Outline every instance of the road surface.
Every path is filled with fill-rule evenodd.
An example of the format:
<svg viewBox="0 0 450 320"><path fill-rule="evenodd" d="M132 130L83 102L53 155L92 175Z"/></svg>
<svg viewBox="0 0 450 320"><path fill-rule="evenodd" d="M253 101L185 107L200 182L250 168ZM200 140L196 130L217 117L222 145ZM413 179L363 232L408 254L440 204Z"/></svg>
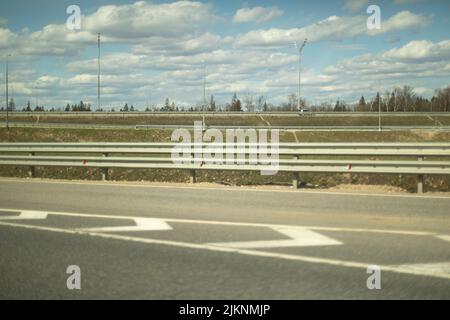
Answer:
<svg viewBox="0 0 450 320"><path fill-rule="evenodd" d="M356 194L297 190L261 190L239 188L101 183L58 182L2 179L0 183L0 298L60 298L67 299L90 298L199 299L412 299L450 299L450 198L442 196ZM81 274L81 290L68 290L66 283L69 276L66 271L70 265L79 266ZM367 268L374 265L381 269L381 289L368 290L367 285Z"/></svg>

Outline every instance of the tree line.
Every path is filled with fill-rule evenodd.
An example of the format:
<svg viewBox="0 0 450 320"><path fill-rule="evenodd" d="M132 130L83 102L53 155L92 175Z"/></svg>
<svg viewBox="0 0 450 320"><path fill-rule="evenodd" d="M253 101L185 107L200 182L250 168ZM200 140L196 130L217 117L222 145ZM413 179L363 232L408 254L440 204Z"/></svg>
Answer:
<svg viewBox="0 0 450 320"><path fill-rule="evenodd" d="M143 110L146 112L197 112L201 111L216 112L288 112L297 111L298 107L314 112L406 112L450 112L450 86L442 89L437 89L432 97L429 99L416 94L414 88L410 86L404 86L402 87L395 87L391 90L386 91L382 93L378 92L372 97L368 99L362 95L357 103L348 103L342 99L337 99L335 103L328 102L324 102L317 104L309 103L304 99L300 99L300 104L297 95L293 94L288 95L286 101L277 105L272 104L267 102L267 97L263 95L254 96L248 94L240 98L234 93L230 102L220 105L217 104L213 95L210 96L209 100L191 107L181 106L177 106L175 102L167 98L161 107L155 106L148 106ZM73 112L103 112L103 109L92 109L91 104L81 101L77 104L68 104L63 108L47 108L41 105L32 106L29 100L26 105L21 111L28 112L58 111ZM122 107L116 108L112 108L107 111L114 112L133 112L138 110L132 105L125 103ZM8 111L20 111L17 107L12 97L8 104ZM4 111L5 107L1 107L0 111Z"/></svg>

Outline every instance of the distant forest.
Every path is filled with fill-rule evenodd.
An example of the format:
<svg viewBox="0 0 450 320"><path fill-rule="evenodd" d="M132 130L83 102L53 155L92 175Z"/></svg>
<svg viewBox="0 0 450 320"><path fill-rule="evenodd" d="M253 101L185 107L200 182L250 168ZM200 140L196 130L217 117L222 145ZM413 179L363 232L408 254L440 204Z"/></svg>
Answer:
<svg viewBox="0 0 450 320"><path fill-rule="evenodd" d="M202 110L212 112L288 112L297 111L298 107L298 98L296 94L292 94L287 97L286 102L276 105L267 102L267 97L263 95L256 96L246 95L240 98L235 93L232 97L230 102L222 105L216 103L213 95L211 95L209 101L195 106L177 106L175 102L167 98L162 106L142 106L138 108L132 105L126 103L121 107L112 107L105 109L94 108L88 103L81 101L77 104L68 104L63 107L48 107L41 105L32 106L29 100L25 106L16 106L13 98L9 99L9 111L38 112L102 112L106 111L111 112L132 112L136 111L155 112L197 112ZM367 97L362 96L357 103L347 103L346 101L339 99L333 104L329 102L323 102L319 104L313 104L304 99L300 100L300 109L307 110L313 112L385 112L450 112L450 86L443 89L437 89L431 99L425 98L415 93L414 88L410 86L402 86L382 93L378 92L368 100ZM1 107L0 111L5 111L5 107Z"/></svg>

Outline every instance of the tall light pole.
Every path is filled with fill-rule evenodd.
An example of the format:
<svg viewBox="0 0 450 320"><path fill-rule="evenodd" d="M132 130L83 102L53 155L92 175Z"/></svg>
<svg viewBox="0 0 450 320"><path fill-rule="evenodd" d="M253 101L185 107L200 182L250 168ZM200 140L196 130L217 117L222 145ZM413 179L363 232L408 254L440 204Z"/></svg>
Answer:
<svg viewBox="0 0 450 320"><path fill-rule="evenodd" d="M300 107L301 91L301 55L302 51L305 46L307 42L307 38L306 37L303 43L299 48L296 41L295 44L295 46L298 50L299 57L298 64L298 94L297 111L300 111Z"/></svg>
<svg viewBox="0 0 450 320"><path fill-rule="evenodd" d="M6 127L8 131L9 129L9 87L8 83L9 73L9 58L11 55L12 54L7 54L6 57Z"/></svg>
<svg viewBox="0 0 450 320"><path fill-rule="evenodd" d="M206 106L206 65L204 61L203 63L203 98L202 117L202 129L203 131L206 130L205 125L205 110L204 110Z"/></svg>
<svg viewBox="0 0 450 320"><path fill-rule="evenodd" d="M381 118L381 95L382 94L378 93L378 121L379 119L378 124L378 128L379 126L378 131L380 132L382 131Z"/></svg>
<svg viewBox="0 0 450 320"><path fill-rule="evenodd" d="M97 111L100 111L100 33L98 33L98 80L97 104Z"/></svg>

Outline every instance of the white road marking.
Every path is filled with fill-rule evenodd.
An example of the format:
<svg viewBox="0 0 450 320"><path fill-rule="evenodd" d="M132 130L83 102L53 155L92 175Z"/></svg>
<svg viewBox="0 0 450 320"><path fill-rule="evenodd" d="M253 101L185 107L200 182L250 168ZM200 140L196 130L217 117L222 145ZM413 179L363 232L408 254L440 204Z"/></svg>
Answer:
<svg viewBox="0 0 450 320"><path fill-rule="evenodd" d="M438 263L434 263L414 264L407 264L395 266L392 267L400 268L403 270L410 270L415 271L424 272L447 275L450 279L450 262L442 262Z"/></svg>
<svg viewBox="0 0 450 320"><path fill-rule="evenodd" d="M299 140L296 134L296 130L293 130L291 131L294 137L296 142L299 143Z"/></svg>
<svg viewBox="0 0 450 320"><path fill-rule="evenodd" d="M48 214L47 212L39 211L29 211L31 210L24 211L20 210L20 215L16 216L0 216L0 220L27 220L32 219L30 220L37 219L46 219ZM11 211L13 210L9 210L7 211Z"/></svg>
<svg viewBox="0 0 450 320"><path fill-rule="evenodd" d="M199 224L221 225L232 226L255 227L284 228L300 227L312 230L327 231L358 232L396 234L402 235L425 236L436 236L436 233L418 231L387 229L375 229L355 228L333 227L298 225L287 225L275 224L257 223L235 222L223 221L201 220L180 219L172 218L163 218L153 217L154 219L158 219L167 222ZM130 220L138 219L142 219L142 217L129 216L96 214L86 213L73 213L63 212L45 211L46 214L66 216L85 217L119 219ZM27 210L25 210L6 208L0 208L0 211L23 212ZM440 235L446 237L447 235Z"/></svg>
<svg viewBox="0 0 450 320"><path fill-rule="evenodd" d="M450 235L435 235L436 238L446 241L449 241L450 243Z"/></svg>
<svg viewBox="0 0 450 320"><path fill-rule="evenodd" d="M172 230L172 227L163 220L154 218L134 218L135 226L127 226L109 227L87 228L78 229L78 230L92 232L117 232L140 231L155 231Z"/></svg>
<svg viewBox="0 0 450 320"><path fill-rule="evenodd" d="M304 228L295 227L271 228L293 239L280 240L260 241L225 242L219 243L209 243L209 245L233 248L241 248L245 249L252 248L263 248L286 247L296 247L315 246L338 245L343 244L341 242Z"/></svg>
<svg viewBox="0 0 450 320"><path fill-rule="evenodd" d="M261 120L265 122L268 127L272 127L271 126L270 122L264 119L262 115L260 115L258 116L262 119Z"/></svg>
<svg viewBox="0 0 450 320"><path fill-rule="evenodd" d="M260 251L221 247L205 244L199 244L184 242L143 238L117 235L105 233L98 233L47 227L10 223L0 221L0 225L4 226L44 231L77 235L85 235L107 239L111 239L149 244L155 244L194 249L206 250L227 253L234 253L244 255L298 261L343 267L351 267L366 270L369 264L351 261L347 261L334 259L320 258L307 256L275 253ZM411 275L433 277L441 278L450 280L450 275L447 273L442 273L432 270L422 269L418 270L410 267L382 265L377 264L383 272L392 272Z"/></svg>

